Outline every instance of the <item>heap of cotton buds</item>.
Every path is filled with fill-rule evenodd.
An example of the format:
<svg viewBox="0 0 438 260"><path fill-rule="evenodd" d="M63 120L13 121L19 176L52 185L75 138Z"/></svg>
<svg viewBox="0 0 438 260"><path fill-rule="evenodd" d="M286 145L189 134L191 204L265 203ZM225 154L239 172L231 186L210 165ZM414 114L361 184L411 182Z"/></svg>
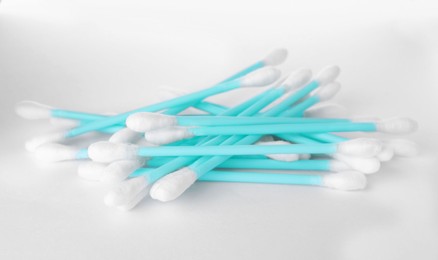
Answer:
<svg viewBox="0 0 438 260"><path fill-rule="evenodd" d="M342 106L325 102L334 96L340 89L340 84L335 81L341 70L336 66L329 66L322 70L313 78L310 70L301 69L280 80L280 71L273 67L286 60L287 50L279 49L272 52L263 59L214 86L194 93L181 95L168 100L116 115L100 115L55 108L30 101L20 102L16 108L17 114L28 119L50 119L52 123L67 125L68 130L37 137L26 143L26 148L35 153L37 159L53 162L67 160L81 160L78 170L79 176L85 179L112 184L104 200L107 205L123 210L131 210L149 193L152 198L164 202L176 199L196 181L241 182L322 186L340 190L360 190L366 187L366 175L378 172L381 163L391 160L393 156L414 156L418 153L416 144L406 139L389 139L381 140L365 137L349 139L338 134L348 132L378 132L390 135L397 134L409 134L417 129L416 121L406 118L376 119L357 119L345 117L345 111ZM243 87L259 87L270 86L267 90L233 107L203 101L208 97ZM108 141L93 142L88 148L80 149L59 143L89 132L97 132L103 135L111 135ZM191 106L201 113L193 115L177 115ZM304 171L321 171L321 174L311 174ZM276 170L287 170L289 173L275 173ZM145 140L149 142L147 146L138 145Z"/></svg>

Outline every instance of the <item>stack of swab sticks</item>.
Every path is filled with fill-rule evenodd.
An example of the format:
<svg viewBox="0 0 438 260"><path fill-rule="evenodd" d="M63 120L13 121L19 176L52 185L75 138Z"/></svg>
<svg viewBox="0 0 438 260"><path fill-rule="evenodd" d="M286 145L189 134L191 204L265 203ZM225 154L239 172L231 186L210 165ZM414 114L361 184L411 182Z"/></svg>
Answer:
<svg viewBox="0 0 438 260"><path fill-rule="evenodd" d="M324 102L334 96L340 90L340 84L335 81L340 71L337 66L330 66L322 70L313 78L310 71L301 69L280 80L280 71L272 67L286 60L287 50L279 49L272 52L263 59L214 86L194 93L181 95L168 100L116 115L101 115L54 108L31 101L23 101L18 104L16 110L19 115L28 119L50 119L52 124L65 126L66 130L34 138L26 143L26 148L35 153L37 159L53 162L68 160L81 160L78 171L80 177L109 184L110 190L104 200L107 205L123 210L132 209L149 193L152 198L165 202L176 199L196 181L237 182L323 186L340 190L360 190L366 187L366 174L378 172L381 163L391 160L393 156L413 156L417 154L416 144L406 139L389 139L381 140L365 137L349 139L340 135L347 132L378 132L386 134L407 134L416 130L417 123L409 118L373 119L345 117L345 111L341 106ZM260 87L269 86L265 91L233 107L203 101L208 97L245 87ZM109 140L92 143L88 148L82 149L60 143L90 132L111 136ZM193 115L177 115L191 106L201 113ZM321 174L307 173L321 170ZM148 145L139 145L146 140Z"/></svg>

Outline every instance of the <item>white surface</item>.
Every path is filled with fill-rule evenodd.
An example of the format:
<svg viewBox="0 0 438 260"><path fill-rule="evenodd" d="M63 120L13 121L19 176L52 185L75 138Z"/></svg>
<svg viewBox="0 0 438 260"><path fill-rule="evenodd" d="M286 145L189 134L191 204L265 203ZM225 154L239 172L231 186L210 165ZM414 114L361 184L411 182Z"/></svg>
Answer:
<svg viewBox="0 0 438 260"><path fill-rule="evenodd" d="M434 1L271 1L267 2L205 1L120 1L4 0L0 5L0 115L2 121L0 157L0 258L5 259L341 259L437 259L438 224L437 197L437 122L436 118L438 75L438 21ZM299 67L310 67L314 72L329 64L338 63L343 70L339 80L344 88L335 99L354 114L388 116L401 115L416 118L420 124L420 131L410 137L420 143L421 155L412 159L399 159L383 165L381 172L368 177L369 187L362 192L345 192L319 188L247 184L198 183L178 200L164 204L148 199L132 212L123 213L102 204L107 187L78 178L74 163L39 165L23 147L25 139L50 131L46 123L26 121L13 114L14 104L22 99L32 99L58 107L99 112L124 111L153 101L158 86L165 84L187 90L199 89L214 83L266 54L275 47L287 47L291 52L285 67L287 72ZM235 104L244 93L262 91L258 89L237 91L217 98L222 103Z"/></svg>

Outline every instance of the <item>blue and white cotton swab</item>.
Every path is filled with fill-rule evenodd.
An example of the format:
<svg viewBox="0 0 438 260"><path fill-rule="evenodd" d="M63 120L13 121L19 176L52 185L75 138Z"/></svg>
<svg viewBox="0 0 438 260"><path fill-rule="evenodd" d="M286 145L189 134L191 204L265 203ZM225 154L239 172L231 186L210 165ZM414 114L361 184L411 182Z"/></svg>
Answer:
<svg viewBox="0 0 438 260"><path fill-rule="evenodd" d="M404 134L411 133L416 130L416 124L413 120L405 118L400 118L382 121L377 123L373 122L356 123L356 122L311 123L279 124L266 124L225 126L203 127L171 127L147 132L144 136L149 143L158 144L165 144L198 136L231 135L255 135L278 134L300 134L338 132L380 132L400 134Z"/></svg>
<svg viewBox="0 0 438 260"><path fill-rule="evenodd" d="M121 160L113 162L109 164L90 161L82 163L78 169L78 175L84 179L96 181L101 181L105 183L116 184L129 177L136 177L148 174L150 171L144 171L141 167L146 167L157 168L171 161L173 159L161 158L154 158L146 162L140 159L136 160ZM266 159L249 159L233 157L219 165L217 168L230 169L247 169L270 170L293 170L316 171L328 171L337 172L351 170L346 164L336 160L302 160L289 162Z"/></svg>

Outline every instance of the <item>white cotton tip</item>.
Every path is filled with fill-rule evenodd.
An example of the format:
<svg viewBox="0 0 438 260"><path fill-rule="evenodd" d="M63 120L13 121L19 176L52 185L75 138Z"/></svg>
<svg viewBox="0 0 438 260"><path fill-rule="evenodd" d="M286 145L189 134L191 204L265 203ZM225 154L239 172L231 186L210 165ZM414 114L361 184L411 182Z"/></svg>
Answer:
<svg viewBox="0 0 438 260"><path fill-rule="evenodd" d="M290 162L299 160L299 154L268 154L265 156L273 160ZM257 142L257 145L290 145L291 143L281 140L277 140L279 141L275 141Z"/></svg>
<svg viewBox="0 0 438 260"><path fill-rule="evenodd" d="M299 154L299 160L308 160L312 157L311 156L310 154Z"/></svg>
<svg viewBox="0 0 438 260"><path fill-rule="evenodd" d="M304 116L306 117L321 118L343 118L347 117L348 113L346 108L343 106L336 103L318 103L304 112Z"/></svg>
<svg viewBox="0 0 438 260"><path fill-rule="evenodd" d="M385 144L382 146L382 150L376 155L376 158L382 162L386 162L391 160L394 156L394 151L392 147L389 145Z"/></svg>
<svg viewBox="0 0 438 260"><path fill-rule="evenodd" d="M168 127L170 128L166 128L150 131L145 133L145 137L146 141L152 144L161 145L167 144L181 140L193 137L193 135L189 130L188 128L182 127Z"/></svg>
<svg viewBox="0 0 438 260"><path fill-rule="evenodd" d="M49 120L50 124L53 126L63 129L68 129L76 127L80 124L80 122L76 120L67 119L63 118L51 117Z"/></svg>
<svg viewBox="0 0 438 260"><path fill-rule="evenodd" d="M337 152L342 154L354 156L368 157L372 157L377 155L381 151L383 144L383 142L377 139L371 138L358 138L343 142L342 142L337 145Z"/></svg>
<svg viewBox="0 0 438 260"><path fill-rule="evenodd" d="M109 138L109 142L116 143L136 143L140 140L142 139L143 135L142 133L139 133L132 130L128 128L123 128L115 133Z"/></svg>
<svg viewBox="0 0 438 260"><path fill-rule="evenodd" d="M31 152L34 152L38 146L48 143L57 142L59 142L65 140L65 136L64 132L56 132L58 133L53 133L33 138L25 142L25 149Z"/></svg>
<svg viewBox="0 0 438 260"><path fill-rule="evenodd" d="M299 88L303 86L310 81L312 77L312 73L311 70L307 69L301 69L292 73L281 85L286 88L286 91L288 91Z"/></svg>
<svg viewBox="0 0 438 260"><path fill-rule="evenodd" d="M331 171L336 172L340 172L353 169L350 166L343 162L338 160L330 160L329 164L330 170Z"/></svg>
<svg viewBox="0 0 438 260"><path fill-rule="evenodd" d="M332 98L340 91L341 87L341 85L337 82L331 82L319 88L313 95L318 96L318 97L320 101L326 101Z"/></svg>
<svg viewBox="0 0 438 260"><path fill-rule="evenodd" d="M113 143L105 141L102 141L91 144L88 149L88 154L90 158L94 161L104 163L110 163L114 161L130 159L133 160L139 158L137 157L139 146L132 144Z"/></svg>
<svg viewBox="0 0 438 260"><path fill-rule="evenodd" d="M286 59L288 55L288 53L287 49L281 48L271 51L262 61L263 63L268 66L275 66L280 64L284 62Z"/></svg>
<svg viewBox="0 0 438 260"><path fill-rule="evenodd" d="M239 80L240 82L241 87L259 87L266 86L274 82L279 79L281 75L281 71L275 68L271 67L264 67L266 68L262 68L250 73Z"/></svg>
<svg viewBox="0 0 438 260"><path fill-rule="evenodd" d="M22 118L34 120L35 119L47 119L51 117L51 111L53 108L49 106L32 101L25 100L27 101L22 101L16 104L15 109L16 113Z"/></svg>
<svg viewBox="0 0 438 260"><path fill-rule="evenodd" d="M341 154L334 154L333 157L338 160L343 162L349 166L353 169L365 174L371 174L375 173L379 171L381 165L380 161L376 158L372 157L373 158L366 158L351 156L349 156Z"/></svg>
<svg viewBox="0 0 438 260"><path fill-rule="evenodd" d="M415 142L405 139L391 139L384 142L388 145L393 149L395 155L398 156L407 157L411 157L415 156L419 154L419 150L418 146Z"/></svg>
<svg viewBox="0 0 438 260"><path fill-rule="evenodd" d="M56 143L49 143L38 146L35 151L35 157L39 160L46 162L56 162L70 160L74 160L78 158L76 156L79 151L77 148L69 146Z"/></svg>
<svg viewBox="0 0 438 260"><path fill-rule="evenodd" d="M150 191L150 196L154 199L164 202L170 201L175 199L178 197L196 181L197 177L196 173L192 169L185 167L178 170L165 176L156 182L152 187Z"/></svg>
<svg viewBox="0 0 438 260"><path fill-rule="evenodd" d="M102 177L101 178L102 183L113 184L119 183L126 179L131 174L136 170L143 166L146 160L142 159L138 159L136 160L122 160L113 162L108 165L103 171Z"/></svg>
<svg viewBox="0 0 438 260"><path fill-rule="evenodd" d="M347 171L343 172L339 172L339 173L323 175L322 177L323 179L322 184L323 186L339 190L349 191L352 190L361 190L365 188L367 183L367 180L365 175L361 173L354 171Z"/></svg>
<svg viewBox="0 0 438 260"><path fill-rule="evenodd" d="M128 203L133 200L140 191L148 186L148 182L145 177L137 177L135 178L129 179L121 183L114 188L106 195L104 199L104 203L108 206L121 206Z"/></svg>
<svg viewBox="0 0 438 260"><path fill-rule="evenodd" d="M321 71L318 74L315 79L321 86L329 83L334 81L338 77L340 73L340 69L338 66L334 65L335 66L329 66L325 68Z"/></svg>
<svg viewBox="0 0 438 260"><path fill-rule="evenodd" d="M169 127L178 125L177 119L175 116L171 116L157 113L145 112L139 112L141 113L136 113L129 116L126 121L126 126L130 129L134 131L143 133L149 131Z"/></svg>
<svg viewBox="0 0 438 260"><path fill-rule="evenodd" d="M86 180L95 181L100 181L102 177L103 173L103 171L107 166L107 164L94 162L92 161L87 161L89 162L84 162L79 165L77 171L79 177Z"/></svg>
<svg viewBox="0 0 438 260"><path fill-rule="evenodd" d="M377 131L385 133L394 134L406 134L414 132L418 129L418 125L417 122L409 118L398 117L396 118L382 120L376 123L376 125Z"/></svg>
<svg viewBox="0 0 438 260"><path fill-rule="evenodd" d="M146 187L141 190L128 202L115 207L118 208L116 209L123 211L128 211L132 209L137 205L146 197L149 192L149 189Z"/></svg>

